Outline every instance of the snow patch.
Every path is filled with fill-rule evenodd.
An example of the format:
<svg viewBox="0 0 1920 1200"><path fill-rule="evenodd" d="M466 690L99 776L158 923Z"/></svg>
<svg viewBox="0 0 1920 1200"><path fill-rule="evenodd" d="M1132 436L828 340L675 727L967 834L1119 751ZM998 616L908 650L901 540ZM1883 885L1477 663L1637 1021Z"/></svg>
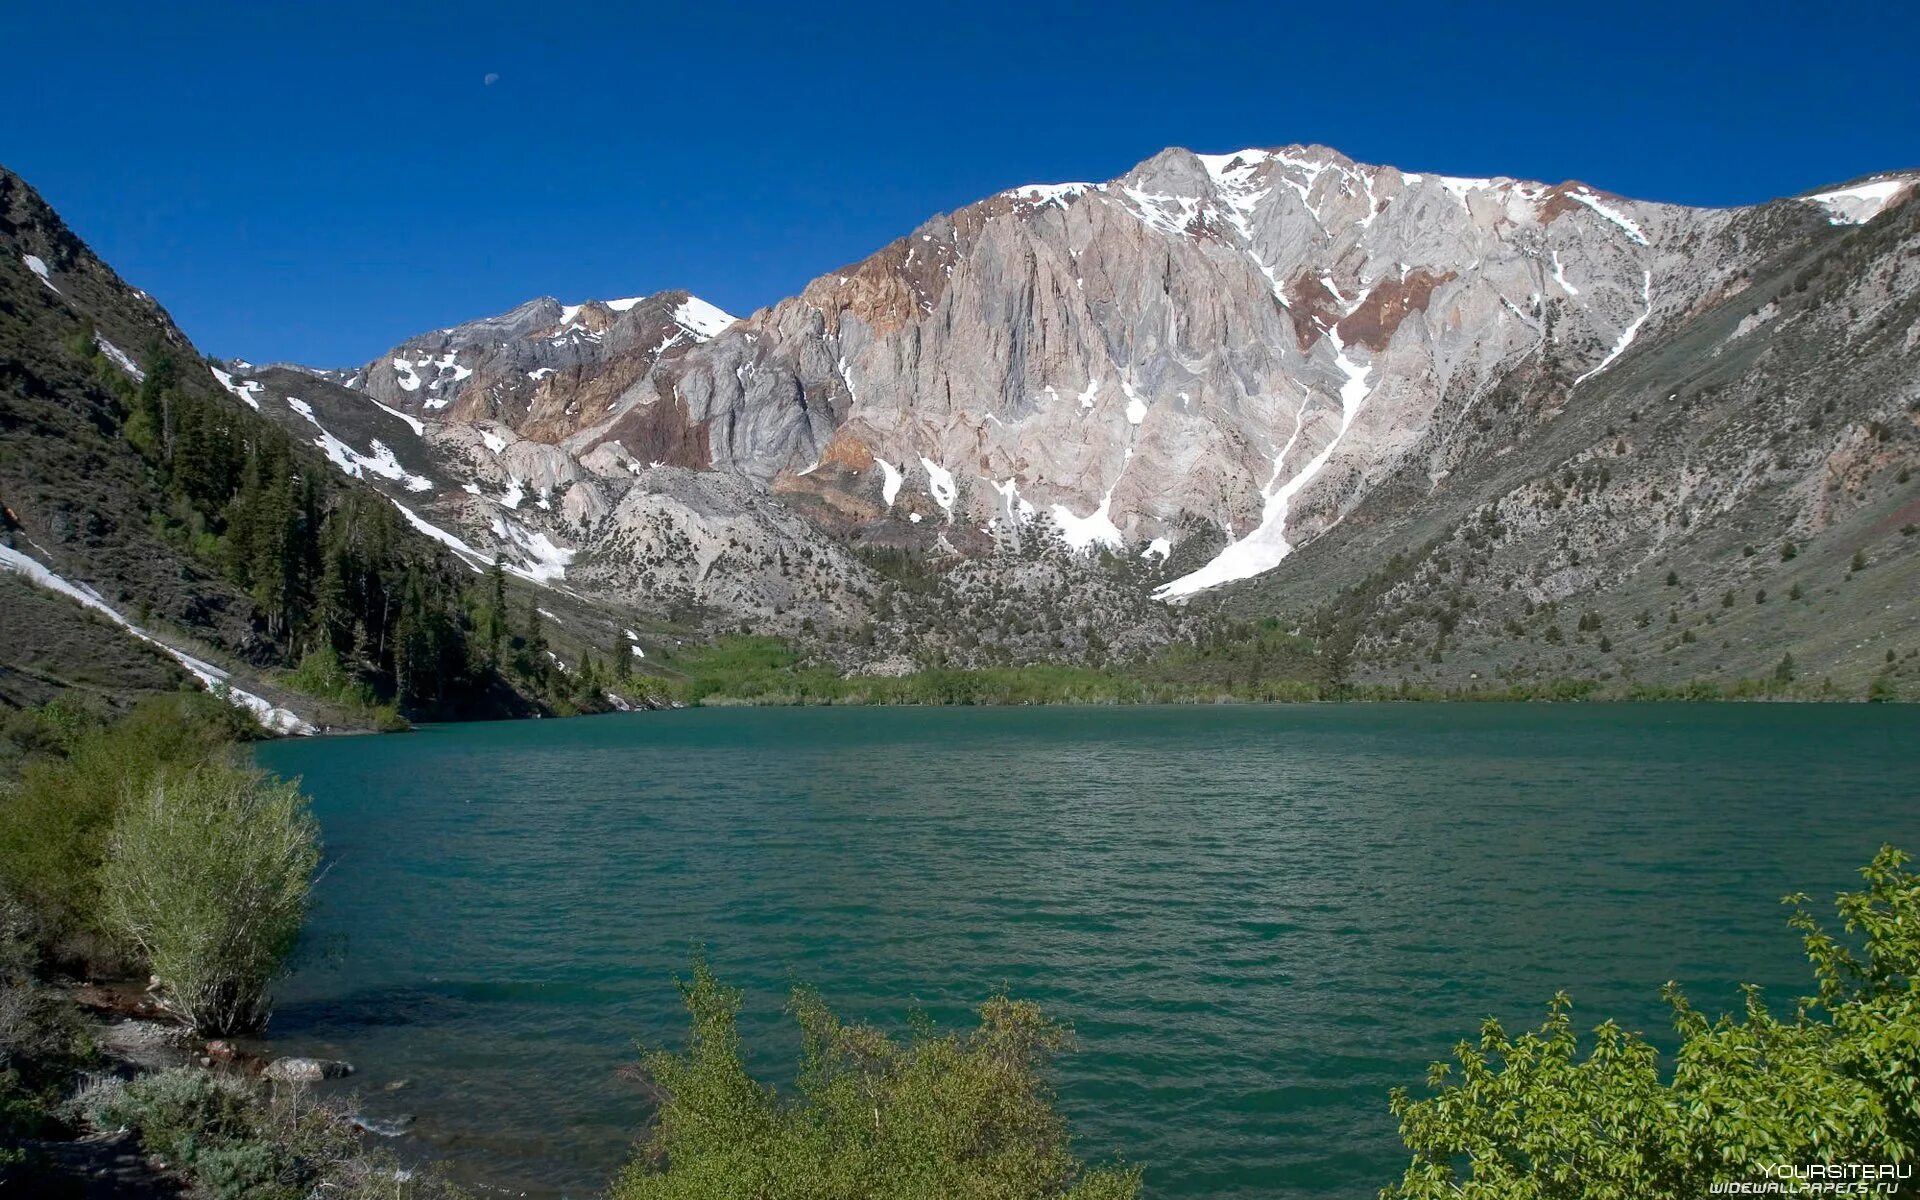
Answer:
<svg viewBox="0 0 1920 1200"><path fill-rule="evenodd" d="M919 460L929 476L929 491L931 496L947 514L950 524L953 518L953 505L957 496L957 488L952 474L944 467L923 456Z"/></svg>
<svg viewBox="0 0 1920 1200"><path fill-rule="evenodd" d="M1147 226L1164 233L1185 236L1201 210L1202 204L1200 198L1150 193L1136 187L1122 187L1122 192L1134 202L1133 212Z"/></svg>
<svg viewBox="0 0 1920 1200"><path fill-rule="evenodd" d="M506 566L509 570L540 583L549 584L564 577L565 569L574 557L576 551L557 545L543 533L527 529L519 523L504 517L496 517L491 524L493 532L519 550L527 561L525 568Z"/></svg>
<svg viewBox="0 0 1920 1200"><path fill-rule="evenodd" d="M431 366L435 368L435 378L428 384L429 390L436 390L449 383L459 383L474 374L472 369L458 364L456 360L456 352L449 350L439 359L423 358L415 365L424 366ZM450 380L444 377L449 373L453 374Z"/></svg>
<svg viewBox="0 0 1920 1200"><path fill-rule="evenodd" d="M39 278L42 283L57 294L61 294L60 289L51 282L48 268L44 261L36 255L23 254L21 260L31 272Z"/></svg>
<svg viewBox="0 0 1920 1200"><path fill-rule="evenodd" d="M1170 557L1171 545L1168 539L1161 537L1151 540L1139 557L1146 559L1151 559L1157 557L1162 563Z"/></svg>
<svg viewBox="0 0 1920 1200"><path fill-rule="evenodd" d="M262 385L252 380L237 384L231 375L221 369L209 367L211 373L222 386L256 411L260 411L260 405L257 397L259 392L263 390Z"/></svg>
<svg viewBox="0 0 1920 1200"><path fill-rule="evenodd" d="M1112 492L1110 488L1094 512L1085 517L1079 517L1064 505L1056 504L1051 507L1050 514L1064 541L1076 552L1088 551L1097 544L1115 550L1121 549L1124 543L1123 534L1113 522L1110 514Z"/></svg>
<svg viewBox="0 0 1920 1200"><path fill-rule="evenodd" d="M900 468L876 456L875 460L883 472L883 500L887 507L891 508L902 486L903 474Z"/></svg>
<svg viewBox="0 0 1920 1200"><path fill-rule="evenodd" d="M420 420L387 405L369 396L366 399L385 412L405 423L413 432L417 436L424 436L424 424Z"/></svg>
<svg viewBox="0 0 1920 1200"><path fill-rule="evenodd" d="M268 729L284 735L313 735L318 730L289 710L273 705L270 701L231 685L229 672L179 650L151 635L107 604L93 589L73 584L56 574L36 560L10 547L0 545L0 568L19 574L38 586L65 596L103 615L141 640L162 650L198 679L207 690L250 712Z"/></svg>
<svg viewBox="0 0 1920 1200"><path fill-rule="evenodd" d="M145 378L145 373L132 358L103 336L96 333L95 338L96 345L107 358L136 381L143 382Z"/></svg>
<svg viewBox="0 0 1920 1200"><path fill-rule="evenodd" d="M1849 188L1811 195L1805 198L1826 210L1830 225L1859 225L1871 221L1914 185L1912 179L1889 179L1876 181Z"/></svg>
<svg viewBox="0 0 1920 1200"><path fill-rule="evenodd" d="M489 556L483 555L452 533L427 521L407 506L392 498L387 497L415 530L443 544L467 561L477 573L494 560Z"/></svg>
<svg viewBox="0 0 1920 1200"><path fill-rule="evenodd" d="M989 480L995 490L1001 497L1006 507L1008 523L1015 527L1030 522L1035 516L1037 511L1032 503L1020 497L1016 478L1010 478L1002 483Z"/></svg>
<svg viewBox="0 0 1920 1200"><path fill-rule="evenodd" d="M1352 360L1335 332L1329 331L1329 339L1336 349L1335 364L1345 378L1338 390L1341 407L1340 428L1324 448L1282 484L1278 477L1303 428L1306 405L1298 411L1292 434L1276 456L1273 475L1265 495L1261 523L1243 539L1231 543L1219 555L1199 569L1159 587L1154 594L1157 599L1174 601L1202 590L1263 573L1278 565L1294 548L1284 535L1291 502L1323 469L1347 433L1371 390L1368 383L1370 368Z"/></svg>
<svg viewBox="0 0 1920 1200"><path fill-rule="evenodd" d="M431 491L433 485L427 478L406 472L390 448L378 439L372 440L370 453L362 454L324 428L308 403L289 396L286 402L290 408L316 427L321 434L314 442L346 475L362 479L370 474L401 483L411 492Z"/></svg>
<svg viewBox="0 0 1920 1200"><path fill-rule="evenodd" d="M1622 212L1612 207L1593 194L1584 190L1574 190L1566 193L1572 198L1622 229L1631 240L1642 246L1648 245L1648 241L1644 233L1636 223Z"/></svg>
<svg viewBox="0 0 1920 1200"><path fill-rule="evenodd" d="M699 297L689 296L688 300L677 307L674 312L674 320L704 341L713 337L735 323L738 319Z"/></svg>
<svg viewBox="0 0 1920 1200"><path fill-rule="evenodd" d="M1038 205L1057 203L1064 207L1070 201L1092 190L1093 185L1082 182L1069 182L1050 184L1029 184L1009 190L1003 194L1016 199L1032 202Z"/></svg>
<svg viewBox="0 0 1920 1200"><path fill-rule="evenodd" d="M1556 248L1552 253L1553 272L1552 276L1556 283L1561 287L1568 297L1576 297L1580 294L1578 289L1567 280Z"/></svg>
<svg viewBox="0 0 1920 1200"><path fill-rule="evenodd" d="M1574 386L1600 373L1613 363L1631 345L1639 330L1651 314L1651 274L1649 270L1644 273L1642 294L1644 309L1622 332L1615 345L1598 365L1575 380Z"/></svg>
<svg viewBox="0 0 1920 1200"><path fill-rule="evenodd" d="M1472 193L1490 188L1494 185L1494 180L1486 178L1454 177L1442 175L1432 176L1446 190L1457 198L1463 206L1469 208L1468 199Z"/></svg>

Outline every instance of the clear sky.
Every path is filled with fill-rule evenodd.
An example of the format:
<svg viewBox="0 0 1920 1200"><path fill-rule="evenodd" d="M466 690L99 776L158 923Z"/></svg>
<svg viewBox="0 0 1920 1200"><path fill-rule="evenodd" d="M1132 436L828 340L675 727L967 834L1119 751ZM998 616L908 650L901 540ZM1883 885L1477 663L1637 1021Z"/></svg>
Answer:
<svg viewBox="0 0 1920 1200"><path fill-rule="evenodd" d="M1748 203L1881 169L1920 165L1920 6L1913 3L1525 4L1050 3L653 5L609 3L308 4L14 3L0 17L9 44L0 78L0 162L25 175L129 281L154 293L208 353L339 366L366 360L412 333L505 309L535 295L612 298L681 286L742 315L902 235L928 216L1023 182L1109 179L1169 144L1207 151L1311 141L1410 170L1582 181L1631 196L1700 204Z"/></svg>

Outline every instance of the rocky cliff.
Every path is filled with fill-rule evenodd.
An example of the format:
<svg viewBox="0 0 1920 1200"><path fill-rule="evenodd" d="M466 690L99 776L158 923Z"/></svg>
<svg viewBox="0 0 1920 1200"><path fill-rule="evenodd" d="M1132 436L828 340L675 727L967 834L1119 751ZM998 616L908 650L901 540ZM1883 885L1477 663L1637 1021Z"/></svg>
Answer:
<svg viewBox="0 0 1920 1200"><path fill-rule="evenodd" d="M1636 201L1580 184L1460 178L1361 164L1320 146L1213 155L1168 149L1113 182L1019 186L933 220L863 261L817 279L799 294L736 322L681 292L598 305L536 301L502 316L426 335L330 380L419 425L428 454L463 485L431 501L461 535L592 590L710 607L749 620L862 621L877 581L847 549L874 545L976 564L1041 546L1073 556L1125 555L1161 602L1183 603L1259 578L1252 592L1320 603L1349 571L1275 572L1290 555L1357 519L1366 527L1443 512L1493 474L1538 484L1567 470L1569 429L1663 417L1705 366L1777 360L1813 327L1846 339L1858 321L1893 334L1788 386L1854 397L1807 434L1826 448L1794 469L1817 474L1859 429L1898 430L1884 455L1905 456L1915 367L1911 236L1886 234L1872 256L1843 254L1866 231L1909 229L1914 175L1890 175L1752 208L1707 210ZM1748 506L1752 489L1667 459L1678 443L1665 440L1642 457L1663 496L1711 485ZM1794 273L1834 258L1855 316L1840 322L1795 287ZM1777 427L1720 427L1714 444L1777 457ZM1592 513L1578 534L1603 544L1639 535ZM1362 564L1377 567L1393 549L1370 543ZM1795 487L1824 496L1824 482L1797 474Z"/></svg>

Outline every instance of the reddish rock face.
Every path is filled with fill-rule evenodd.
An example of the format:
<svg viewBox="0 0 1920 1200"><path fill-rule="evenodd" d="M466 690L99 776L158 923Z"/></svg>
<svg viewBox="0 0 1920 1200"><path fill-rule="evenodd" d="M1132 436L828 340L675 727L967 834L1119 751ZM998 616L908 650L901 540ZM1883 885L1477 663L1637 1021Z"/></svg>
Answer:
<svg viewBox="0 0 1920 1200"><path fill-rule="evenodd" d="M1319 274L1301 274L1290 280L1286 290L1289 312L1301 352L1310 350L1340 318L1338 301Z"/></svg>
<svg viewBox="0 0 1920 1200"><path fill-rule="evenodd" d="M1456 274L1450 271L1437 276L1423 269L1414 269L1400 280L1384 279L1377 283L1356 308L1339 321L1337 328L1343 343L1364 345L1377 353L1386 349L1394 332L1411 313L1426 311L1435 288L1456 278Z"/></svg>
<svg viewBox="0 0 1920 1200"><path fill-rule="evenodd" d="M711 465L707 422L691 420L677 392L670 390L667 395L651 403L627 409L603 430L601 441L617 441L633 456L643 462L702 469Z"/></svg>

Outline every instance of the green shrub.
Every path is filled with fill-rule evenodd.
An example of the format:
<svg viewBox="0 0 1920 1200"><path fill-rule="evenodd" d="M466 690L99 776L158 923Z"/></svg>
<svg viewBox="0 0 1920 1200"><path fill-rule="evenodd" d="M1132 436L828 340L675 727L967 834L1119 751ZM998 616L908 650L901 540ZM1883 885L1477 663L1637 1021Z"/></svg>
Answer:
<svg viewBox="0 0 1920 1200"><path fill-rule="evenodd" d="M137 1130L145 1148L177 1165L191 1169L202 1150L257 1135L254 1093L242 1078L186 1067L182 1067L139 1076L118 1089L107 1087L92 1103L89 1115L102 1128L120 1126Z"/></svg>
<svg viewBox="0 0 1920 1200"><path fill-rule="evenodd" d="M380 703L373 688L353 675L330 644L323 643L302 657L298 666L283 678L288 686L305 694L336 703L364 719L377 730L384 732L402 731L411 727L393 703Z"/></svg>
<svg viewBox="0 0 1920 1200"><path fill-rule="evenodd" d="M372 689L352 676L346 669L339 655L332 646L324 643L303 656L296 668L286 676L286 684L308 695L359 707L371 707L376 700Z"/></svg>
<svg viewBox="0 0 1920 1200"><path fill-rule="evenodd" d="M1383 1200L1590 1198L1594 1200L1677 1200L1707 1195L1714 1183L1763 1180L1763 1170L1785 1162L1909 1163L1920 1145L1920 877L1905 870L1906 855L1887 846L1863 872L1868 887L1837 898L1845 934L1865 940L1860 953L1820 926L1799 895L1787 897L1818 982L1818 995L1801 1000L1790 1020L1774 1016L1749 987L1743 1014L1711 1021L1693 1009L1672 983L1664 990L1681 1044L1665 1079L1654 1047L1610 1021L1599 1026L1583 1058L1564 994L1554 998L1544 1025L1515 1039L1490 1018L1477 1044L1461 1042L1453 1064L1434 1063L1428 1081L1435 1094L1418 1101L1396 1088L1390 1103L1413 1159L1399 1184L1382 1192Z"/></svg>
<svg viewBox="0 0 1920 1200"><path fill-rule="evenodd" d="M29 925L22 911L6 894L0 892L0 1194L6 1194L7 1169L19 1166L25 1157L15 1146L19 1139L41 1136L59 1112L59 1096L69 1074L83 1062L89 1052L76 1012L59 993L39 982L34 948L26 937Z"/></svg>
<svg viewBox="0 0 1920 1200"><path fill-rule="evenodd" d="M306 1193L300 1186L298 1163L290 1162L285 1150L266 1141L240 1141L198 1150L193 1170L201 1191L212 1200L267 1200L278 1197L297 1200Z"/></svg>
<svg viewBox="0 0 1920 1200"><path fill-rule="evenodd" d="M197 763L229 755L234 741L259 732L245 712L201 692L148 699L112 726L96 727L62 712L45 719L44 727L53 731L42 744L45 752L27 763L17 790L0 796L0 883L34 915L36 940L60 956L96 960L106 953L99 941L99 875L109 833L124 794L144 790L157 772L172 765Z"/></svg>
<svg viewBox="0 0 1920 1200"><path fill-rule="evenodd" d="M159 979L165 1003L202 1033L222 1035L258 1029L270 1010L269 984L282 972L299 936L319 855L317 828L296 785L227 763L164 771L141 793L128 797L119 810L102 876L104 913L113 928L144 955Z"/></svg>
<svg viewBox="0 0 1920 1200"><path fill-rule="evenodd" d="M363 1147L343 1108L311 1101L298 1089L263 1090L239 1076L182 1067L138 1077L127 1084L111 1078L92 1085L75 1102L96 1129L129 1128L137 1132L141 1146L190 1178L193 1196L215 1200L298 1200L323 1196L333 1200L456 1200L463 1195L432 1172L401 1172L391 1155Z"/></svg>
<svg viewBox="0 0 1920 1200"><path fill-rule="evenodd" d="M993 1197L1005 1200L1131 1200L1140 1190L1138 1169L1087 1168L1070 1153L1066 1123L1055 1111L1045 1069L1069 1041L1069 1032L1030 1003L997 997L981 1007L979 1028L940 1036L922 1027L903 1045L873 1027L841 1024L814 993L796 990L790 1007L802 1030L805 1048L796 1097L784 1098L746 1074L736 1025L741 993L717 984L703 962L695 961L692 980L680 986L692 1021L685 1053L651 1052L644 1067L666 1097L655 1128L609 1192L611 1200L725 1200L777 1196L809 1200L914 1200L926 1197Z"/></svg>

